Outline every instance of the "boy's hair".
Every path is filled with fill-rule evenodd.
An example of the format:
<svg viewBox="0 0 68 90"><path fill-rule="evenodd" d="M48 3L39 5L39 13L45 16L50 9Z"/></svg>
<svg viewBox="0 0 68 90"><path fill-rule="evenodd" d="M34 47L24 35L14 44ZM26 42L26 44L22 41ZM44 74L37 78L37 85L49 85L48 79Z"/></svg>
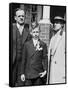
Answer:
<svg viewBox="0 0 68 90"><path fill-rule="evenodd" d="M31 24L31 31L30 31L31 33L34 29L38 27L40 32L39 23L38 25L37 21L32 21ZM32 23L35 23L35 26L33 28Z"/></svg>
<svg viewBox="0 0 68 90"><path fill-rule="evenodd" d="M35 28L39 28L39 33L40 31L39 24L37 24L33 29L32 26L30 32L32 32Z"/></svg>

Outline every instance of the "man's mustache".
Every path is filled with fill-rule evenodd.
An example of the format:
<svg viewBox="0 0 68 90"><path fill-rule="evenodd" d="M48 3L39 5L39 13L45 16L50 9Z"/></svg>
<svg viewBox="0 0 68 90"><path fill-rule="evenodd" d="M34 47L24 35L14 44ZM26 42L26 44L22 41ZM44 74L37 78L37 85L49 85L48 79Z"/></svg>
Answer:
<svg viewBox="0 0 68 90"><path fill-rule="evenodd" d="M38 37L36 34L35 37Z"/></svg>
<svg viewBox="0 0 68 90"><path fill-rule="evenodd" d="M22 20L24 19L20 18L21 21L24 21Z"/></svg>

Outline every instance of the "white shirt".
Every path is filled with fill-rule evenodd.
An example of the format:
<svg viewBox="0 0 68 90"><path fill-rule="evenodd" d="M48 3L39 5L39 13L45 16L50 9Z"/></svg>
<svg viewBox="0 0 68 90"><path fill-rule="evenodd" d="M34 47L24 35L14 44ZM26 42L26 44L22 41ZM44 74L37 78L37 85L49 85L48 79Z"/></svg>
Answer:
<svg viewBox="0 0 68 90"><path fill-rule="evenodd" d="M24 25L22 26L17 23L17 27L21 35L22 35L23 29L24 29Z"/></svg>
<svg viewBox="0 0 68 90"><path fill-rule="evenodd" d="M38 39L35 40L34 38L33 40L34 48L38 43Z"/></svg>

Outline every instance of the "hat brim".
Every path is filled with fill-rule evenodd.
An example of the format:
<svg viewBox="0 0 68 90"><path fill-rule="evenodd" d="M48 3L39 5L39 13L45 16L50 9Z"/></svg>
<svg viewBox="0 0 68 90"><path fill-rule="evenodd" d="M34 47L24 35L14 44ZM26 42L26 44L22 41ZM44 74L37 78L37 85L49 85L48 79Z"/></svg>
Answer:
<svg viewBox="0 0 68 90"><path fill-rule="evenodd" d="M56 19L52 20L53 25L55 22L59 22L64 24L65 22L66 24L66 21L61 19Z"/></svg>

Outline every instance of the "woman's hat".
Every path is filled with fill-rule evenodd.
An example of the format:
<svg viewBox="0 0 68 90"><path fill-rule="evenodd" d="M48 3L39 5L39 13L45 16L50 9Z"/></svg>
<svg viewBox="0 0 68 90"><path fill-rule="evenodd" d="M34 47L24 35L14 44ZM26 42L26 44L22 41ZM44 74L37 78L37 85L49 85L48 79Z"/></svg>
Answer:
<svg viewBox="0 0 68 90"><path fill-rule="evenodd" d="M52 22L55 23L56 22L60 22L64 24L66 21L64 20L65 19L59 16L55 16Z"/></svg>

